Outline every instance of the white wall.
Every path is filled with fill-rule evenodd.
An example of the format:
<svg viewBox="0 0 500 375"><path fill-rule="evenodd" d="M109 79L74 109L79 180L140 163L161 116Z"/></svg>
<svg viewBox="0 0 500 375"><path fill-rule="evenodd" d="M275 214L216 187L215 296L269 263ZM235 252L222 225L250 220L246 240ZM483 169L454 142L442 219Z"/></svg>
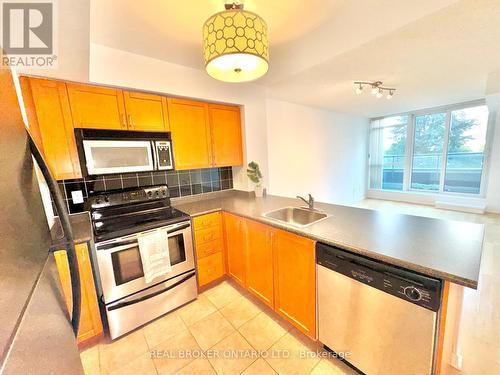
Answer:
<svg viewBox="0 0 500 375"><path fill-rule="evenodd" d="M97 44L91 44L90 51L90 81L96 83L126 87L135 88L179 96L244 105L244 155L246 161L253 160L259 163L265 176L268 176L265 89L254 84L233 84L216 81L210 77L203 71L132 53ZM236 189L249 190L253 188L245 174L246 167L233 168L234 174L234 185ZM267 178L262 183L267 186Z"/></svg>
<svg viewBox="0 0 500 375"><path fill-rule="evenodd" d="M269 193L293 197L310 193L319 201L344 204L357 202L364 197L366 184L366 162L368 127L368 118L337 113L276 100L267 100L267 109L269 176Z"/></svg>
<svg viewBox="0 0 500 375"><path fill-rule="evenodd" d="M60 0L56 2L57 26L55 30L55 38L57 41L57 68L45 69L16 69L19 74L24 73L32 75L43 76L81 82L87 82L89 73L89 56L90 34L90 0Z"/></svg>
<svg viewBox="0 0 500 375"><path fill-rule="evenodd" d="M486 210L489 212L500 213L500 93L488 95L486 99L488 107L490 111L491 121L494 122L490 132L488 136L493 138L490 150L487 150L489 158L488 162L489 166L486 193Z"/></svg>

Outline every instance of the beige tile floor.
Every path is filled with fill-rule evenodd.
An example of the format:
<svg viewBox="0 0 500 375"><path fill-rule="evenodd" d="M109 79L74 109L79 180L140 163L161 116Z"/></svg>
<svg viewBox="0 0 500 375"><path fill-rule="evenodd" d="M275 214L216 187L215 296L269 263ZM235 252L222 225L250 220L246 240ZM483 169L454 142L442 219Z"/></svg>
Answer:
<svg viewBox="0 0 500 375"><path fill-rule="evenodd" d="M319 358L305 359L297 358L297 352L320 350L315 343L309 340L244 291L227 281L201 294L197 300L112 343L106 342L85 350L80 354L87 375L126 374L256 374L354 374L351 370L339 361ZM486 227L482 263L478 290L465 289L458 347L463 357L463 372L453 371L449 374L500 374L500 215L477 215L437 209L432 207L368 199L360 203L360 207L445 219L484 223ZM244 350L238 359L219 358L151 358L151 351L158 353L170 353L185 349L198 350L206 349L214 353L224 353L225 349ZM288 349L292 353L290 358L250 357L246 354L253 350L268 353L272 350Z"/></svg>
<svg viewBox="0 0 500 375"><path fill-rule="evenodd" d="M335 375L355 374L351 369L336 359L320 358L316 352L325 353L316 343L307 338L248 293L230 281L224 281L199 295L198 299L113 342L106 341L80 352L86 375L127 374L161 375L166 374L307 374L331 374ZM205 358L197 358L202 351L207 354ZM309 358L301 359L306 352L310 354ZM185 353L192 353L191 358L186 358Z"/></svg>

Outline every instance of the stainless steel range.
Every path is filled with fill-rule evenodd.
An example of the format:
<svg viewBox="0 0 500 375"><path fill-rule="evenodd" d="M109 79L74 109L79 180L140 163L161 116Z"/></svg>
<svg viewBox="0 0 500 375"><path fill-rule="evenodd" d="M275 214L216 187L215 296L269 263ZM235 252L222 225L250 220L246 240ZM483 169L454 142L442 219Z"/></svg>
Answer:
<svg viewBox="0 0 500 375"><path fill-rule="evenodd" d="M111 339L116 338L196 298L197 292L190 217L186 214L171 207L167 185L105 193L90 197L87 204L90 208L93 228L96 241L96 256L103 302L105 307ZM171 271L149 283L145 280L137 236L158 229L166 229L168 236L168 245L170 257Z"/></svg>

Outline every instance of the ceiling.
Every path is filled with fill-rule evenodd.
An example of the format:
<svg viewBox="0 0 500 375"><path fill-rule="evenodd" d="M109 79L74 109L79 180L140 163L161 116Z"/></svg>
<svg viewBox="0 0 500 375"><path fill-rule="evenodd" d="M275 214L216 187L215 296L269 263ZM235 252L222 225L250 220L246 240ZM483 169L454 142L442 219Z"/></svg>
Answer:
<svg viewBox="0 0 500 375"><path fill-rule="evenodd" d="M268 22L270 45L270 70L266 76L253 83L265 87L271 97L302 104L371 117L417 109L477 99L484 96L487 75L500 68L500 8L499 0L429 0L411 1L389 0L308 0L245 0L245 8L261 15ZM108 46L186 66L203 69L201 46L201 28L207 17L223 8L224 0L194 0L190 2L166 0L93 0L91 4L91 42ZM392 100L377 99L367 94L356 96L352 82L356 80L380 80L398 90Z"/></svg>

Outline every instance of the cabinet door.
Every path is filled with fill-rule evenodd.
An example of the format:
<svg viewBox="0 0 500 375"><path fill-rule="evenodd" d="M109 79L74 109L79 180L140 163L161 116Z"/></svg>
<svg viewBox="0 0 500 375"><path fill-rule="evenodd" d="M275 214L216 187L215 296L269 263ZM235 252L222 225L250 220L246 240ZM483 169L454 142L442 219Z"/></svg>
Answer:
<svg viewBox="0 0 500 375"><path fill-rule="evenodd" d="M218 252L211 255L201 258L197 260L198 270L198 282L200 287L204 286L220 278L224 275L224 265L222 252Z"/></svg>
<svg viewBox="0 0 500 375"><path fill-rule="evenodd" d="M230 214L224 214L224 220L226 235L227 262L228 274L240 284L246 287L246 232L244 219L238 217Z"/></svg>
<svg viewBox="0 0 500 375"><path fill-rule="evenodd" d="M21 91L29 129L30 134L40 151L44 154L43 146L42 137L38 121L36 110L31 86L30 77L20 76L19 79Z"/></svg>
<svg viewBox="0 0 500 375"><path fill-rule="evenodd" d="M32 102L34 106L39 129L40 136L43 147L44 155L51 170L57 180L65 179L80 178L81 173L76 146L71 114L65 82L43 79L29 78L29 85L31 86ZM29 102L29 91L25 91L27 97Z"/></svg>
<svg viewBox="0 0 500 375"><path fill-rule="evenodd" d="M238 166L243 164L242 143L240 107L230 106L214 105L210 104L209 109L212 140L213 160L214 166Z"/></svg>
<svg viewBox="0 0 500 375"><path fill-rule="evenodd" d="M80 324L77 338L77 342L80 343L90 339L101 335L103 331L95 288L91 265L89 257L87 243L76 245L77 260L80 274L81 290L81 311ZM71 282L68 263L67 256L65 251L56 251L54 254L58 270L63 293L68 310L72 312Z"/></svg>
<svg viewBox="0 0 500 375"><path fill-rule="evenodd" d="M268 226L252 221L246 220L247 232L247 259L246 280L247 288L255 295L270 307L274 307L273 294L273 264L272 239L274 232Z"/></svg>
<svg viewBox="0 0 500 375"><path fill-rule="evenodd" d="M180 170L211 167L212 163L210 134L208 120L208 106L206 103L169 98L168 102L170 127L172 136L175 169Z"/></svg>
<svg viewBox="0 0 500 375"><path fill-rule="evenodd" d="M123 93L128 124L128 130L145 131L165 132L169 130L167 106L166 98L156 95L134 92L124 91Z"/></svg>
<svg viewBox="0 0 500 375"><path fill-rule="evenodd" d="M280 230L275 230L275 236L273 244L275 281L275 311L277 312L308 336L315 338L316 334L316 303L315 282L316 278L315 273L315 256L314 241Z"/></svg>
<svg viewBox="0 0 500 375"><path fill-rule="evenodd" d="M74 128L89 128L100 129L123 130L127 130L127 125L122 91L117 89L108 88L77 84L68 83L67 86L74 124Z"/></svg>

